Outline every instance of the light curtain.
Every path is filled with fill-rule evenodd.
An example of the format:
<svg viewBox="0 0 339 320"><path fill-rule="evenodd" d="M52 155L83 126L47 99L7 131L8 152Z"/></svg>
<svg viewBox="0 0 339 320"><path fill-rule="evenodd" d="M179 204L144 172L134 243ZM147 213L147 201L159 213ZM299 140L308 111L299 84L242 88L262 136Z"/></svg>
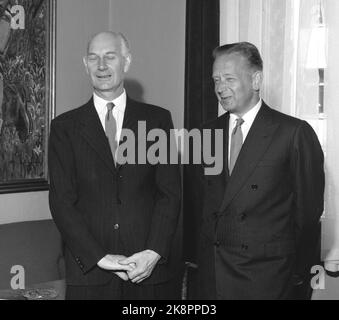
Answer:
<svg viewBox="0 0 339 320"><path fill-rule="evenodd" d="M339 13L339 0L220 0L221 20L221 44L229 43L237 41L248 41L256 44L262 54L265 66L262 96L269 105L280 111L308 121L316 131L325 154L326 185L325 204L325 210L322 220L322 259L325 263L325 267L330 271L335 272L339 271L339 107L335 104L339 102L339 39L339 21L337 17ZM319 98L322 89L324 93L323 106L324 110L319 108ZM319 70L323 70L324 79L319 78ZM219 114L223 114L220 107Z"/></svg>

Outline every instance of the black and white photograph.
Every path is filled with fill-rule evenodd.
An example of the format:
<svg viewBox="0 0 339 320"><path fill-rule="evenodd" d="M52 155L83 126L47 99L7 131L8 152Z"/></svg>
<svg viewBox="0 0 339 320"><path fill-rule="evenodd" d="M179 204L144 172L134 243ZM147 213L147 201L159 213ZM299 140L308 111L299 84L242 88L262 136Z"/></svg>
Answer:
<svg viewBox="0 0 339 320"><path fill-rule="evenodd" d="M279 300L292 301L339 300L339 142L339 108L335 105L339 98L339 37L339 0L0 0L0 300L101 300L124 301L114 306L114 313L124 318L211 317L221 316L227 307L219 301Z"/></svg>

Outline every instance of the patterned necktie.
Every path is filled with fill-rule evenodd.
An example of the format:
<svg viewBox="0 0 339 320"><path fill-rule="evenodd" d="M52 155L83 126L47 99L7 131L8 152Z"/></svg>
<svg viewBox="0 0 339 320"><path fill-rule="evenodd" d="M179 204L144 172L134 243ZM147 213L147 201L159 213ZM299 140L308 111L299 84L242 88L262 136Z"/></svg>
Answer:
<svg viewBox="0 0 339 320"><path fill-rule="evenodd" d="M244 122L243 118L239 118L235 121L237 122L235 127L232 133L231 139L230 158L229 169L229 173L231 176L233 170L239 154L242 147L243 141L243 137L241 127Z"/></svg>
<svg viewBox="0 0 339 320"><path fill-rule="evenodd" d="M111 102L106 104L106 108L107 106L107 113L105 119L105 129L106 135L109 141L109 143L114 161L115 161L116 156L117 144L116 139L117 127L115 119L113 115L113 108L116 106Z"/></svg>

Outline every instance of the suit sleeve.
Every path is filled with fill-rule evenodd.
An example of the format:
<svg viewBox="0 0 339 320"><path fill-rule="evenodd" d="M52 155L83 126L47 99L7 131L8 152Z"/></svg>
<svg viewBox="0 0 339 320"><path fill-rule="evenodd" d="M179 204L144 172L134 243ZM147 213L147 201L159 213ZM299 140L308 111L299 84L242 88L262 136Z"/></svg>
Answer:
<svg viewBox="0 0 339 320"><path fill-rule="evenodd" d="M63 122L52 122L49 144L49 155L48 153L49 163L50 186L49 199L51 213L64 241L71 252L83 273L89 272L106 254L102 247L98 244L89 231L81 213L77 209L75 205L77 201L76 171L74 155L73 149L68 134L67 128Z"/></svg>
<svg viewBox="0 0 339 320"><path fill-rule="evenodd" d="M176 230L180 210L181 192L181 182L179 164L170 164L170 152L177 152L175 143L171 146L170 137L172 133L173 125L170 113L167 112L159 127L167 133L167 145L168 149L167 158L167 164L158 164L156 168L155 179L157 190L155 203L149 236L147 242L147 249L150 249L156 252L163 258L161 262L167 259L171 248L172 240Z"/></svg>
<svg viewBox="0 0 339 320"><path fill-rule="evenodd" d="M292 170L294 178L294 183L295 205L297 209L295 215L295 219L297 246L297 274L303 277L309 275L312 262L315 256L315 248L317 243L317 239L319 235L319 221L324 209L324 187L325 183L324 170L324 158L322 149L315 133L310 125L305 120L297 130L294 138L293 149L293 153Z"/></svg>

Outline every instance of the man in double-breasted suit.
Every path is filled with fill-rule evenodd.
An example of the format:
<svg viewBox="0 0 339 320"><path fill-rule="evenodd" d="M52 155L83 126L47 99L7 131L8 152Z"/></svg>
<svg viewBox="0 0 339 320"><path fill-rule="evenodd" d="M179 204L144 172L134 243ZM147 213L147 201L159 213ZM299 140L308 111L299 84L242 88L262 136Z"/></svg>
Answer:
<svg viewBox="0 0 339 320"><path fill-rule="evenodd" d="M199 276L200 298L209 299L292 299L295 279L305 279L310 272L309 258L315 242L312 236L318 225L323 209L324 177L322 149L312 128L304 121L286 115L269 108L260 97L260 88L262 81L263 62L256 47L249 43L237 43L217 48L214 53L213 77L215 85L215 91L219 101L227 113L219 118L205 125L203 129L222 129L224 133L224 171L220 175L204 177L204 204L199 243Z"/></svg>
<svg viewBox="0 0 339 320"><path fill-rule="evenodd" d="M88 51L84 63L94 89L93 98L83 106L59 116L52 121L49 149L50 191L49 195L51 212L65 243L66 277L67 286L66 299L162 299L171 298L167 285L170 278L168 263L172 239L175 232L180 205L180 176L178 166L167 163L152 164L147 161L141 163L138 157L123 165L119 163L117 153L123 130L129 130L135 137L129 143L136 142L132 155L145 154L148 143L139 144L140 133L144 138L151 129L161 129L168 134L173 126L170 113L162 108L137 102L129 98L124 89L124 78L130 66L131 58L128 42L121 33L103 32L93 37L88 46ZM140 132L137 122L143 122L147 132Z"/></svg>

